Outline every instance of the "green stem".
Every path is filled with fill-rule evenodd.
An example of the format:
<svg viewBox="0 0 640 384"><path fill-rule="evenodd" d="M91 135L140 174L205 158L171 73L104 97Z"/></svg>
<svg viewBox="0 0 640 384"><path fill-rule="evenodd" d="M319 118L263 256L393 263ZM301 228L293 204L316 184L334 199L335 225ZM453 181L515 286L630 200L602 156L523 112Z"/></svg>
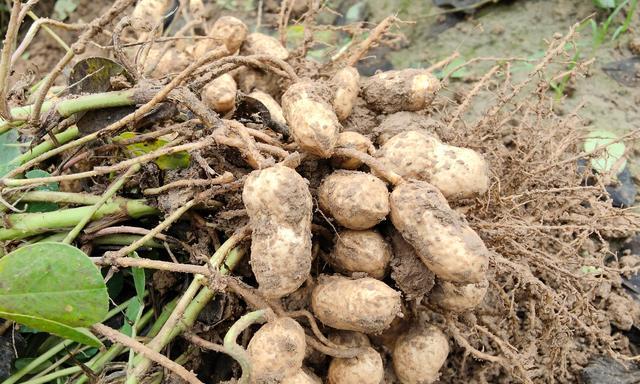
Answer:
<svg viewBox="0 0 640 384"><path fill-rule="evenodd" d="M251 372L251 365L246 351L239 345L236 342L238 335L254 323L263 323L266 321L265 316L266 310L257 310L244 315L234 323L228 331L224 338L224 345L226 352L238 362L242 370L242 374L238 382L240 384L245 384L249 383Z"/></svg>
<svg viewBox="0 0 640 384"><path fill-rule="evenodd" d="M2 384L14 384L18 382L18 380L35 369L48 360L63 350L70 345L74 344L74 341L69 340L65 340L54 346L33 360L26 366L21 369L5 380Z"/></svg>
<svg viewBox="0 0 640 384"><path fill-rule="evenodd" d="M136 164L131 167L107 189L96 203L92 206L89 209L85 214L68 234L62 242L67 244L71 244L84 227L101 207L110 199L111 199L124 184L128 178L140 169L140 164Z"/></svg>
<svg viewBox="0 0 640 384"><path fill-rule="evenodd" d="M152 230L136 241L128 246L117 251L117 255L120 257L124 257L130 254L146 243L147 241L152 239L163 230L167 228L174 222L180 218L185 212L195 205L195 200L190 200L185 204L172 213L164 220Z"/></svg>
<svg viewBox="0 0 640 384"><path fill-rule="evenodd" d="M23 382L22 384L40 384L54 382L58 378L68 376L76 373L82 370L80 369L82 368L75 366L59 370L58 370L49 374Z"/></svg>
<svg viewBox="0 0 640 384"><path fill-rule="evenodd" d="M114 107L136 105L136 100L135 96L137 91L134 87L123 91L114 91L83 95L58 101L44 101L41 111L46 112L55 107L56 112L63 117L67 117L78 112ZM25 106L12 108L11 113L15 120L23 121L28 119L33 109L33 105L27 105ZM15 124L0 119L0 133L7 131Z"/></svg>
<svg viewBox="0 0 640 384"><path fill-rule="evenodd" d="M15 163L21 165L38 156L48 151L56 146L51 140L50 137L42 143L38 145L12 160L11 163ZM78 137L80 133L77 126L73 125L64 131L57 134L55 136L57 140L60 144L64 144Z"/></svg>
<svg viewBox="0 0 640 384"><path fill-rule="evenodd" d="M21 369L5 380L2 384L15 384L20 379L63 350L74 343L72 340L63 340L33 360L26 366ZM130 299L115 307L107 313L106 319L109 319L126 309L132 299Z"/></svg>
<svg viewBox="0 0 640 384"><path fill-rule="evenodd" d="M155 350L161 350L180 334L193 326L198 316L207 304L215 297L216 292L205 285L188 306L182 315L182 320L175 325L169 332L162 332L162 339L158 339L154 338ZM224 266L219 268L221 274L226 275L241 261L245 254L244 248L235 246L240 239L232 236L219 248L211 258L212 263L216 260L221 260L226 256ZM138 378L142 377L151 366L152 361L139 355L134 362L135 368L127 381L128 384L133 384L138 382ZM229 244L233 244L234 248L229 252ZM192 284L199 284L195 278Z"/></svg>
<svg viewBox="0 0 640 384"><path fill-rule="evenodd" d="M53 31L48 27L49 26L44 25L39 26L56 41L65 51L69 51L71 49L70 48L62 38L61 38ZM30 17L35 21L39 20L39 17L32 11L30 11L26 14Z"/></svg>
<svg viewBox="0 0 640 384"><path fill-rule="evenodd" d="M93 205L100 201L101 196L85 193L62 192L54 191L31 191L20 194L16 194L14 202L16 200L28 202L44 202L68 204L87 205ZM115 198L112 202L123 204L125 204L134 200L123 198Z"/></svg>
<svg viewBox="0 0 640 384"><path fill-rule="evenodd" d="M98 245L128 245L142 238L142 235L124 234L113 234L99 237L92 240L93 244ZM145 247L156 248L164 249L164 245L154 239L152 239L145 242L144 245Z"/></svg>
<svg viewBox="0 0 640 384"><path fill-rule="evenodd" d="M47 232L53 230L72 227L78 224L88 213L92 211L93 207L89 206L87 207L82 207L59 210L51 212L39 213L26 213L6 215L4 219L4 228L0 228L0 240L15 240ZM130 200L125 203L119 202L111 202L100 207L91 218L97 220L109 215L116 214L123 214L130 217L135 218L156 214L159 212L156 208L146 205L143 200Z"/></svg>
<svg viewBox="0 0 640 384"><path fill-rule="evenodd" d="M87 366L92 369L93 372L98 373L103 369L105 365L112 361L124 351L125 347L119 344L114 344L105 353L101 355ZM158 334L161 328L170 316L177 304L178 300L177 298L167 304L158 318L150 329L146 336L149 337L153 337ZM146 314L142 318L138 327L139 330L145 327L154 311L152 309ZM88 379L87 375L83 375L74 382L74 384L84 384Z"/></svg>

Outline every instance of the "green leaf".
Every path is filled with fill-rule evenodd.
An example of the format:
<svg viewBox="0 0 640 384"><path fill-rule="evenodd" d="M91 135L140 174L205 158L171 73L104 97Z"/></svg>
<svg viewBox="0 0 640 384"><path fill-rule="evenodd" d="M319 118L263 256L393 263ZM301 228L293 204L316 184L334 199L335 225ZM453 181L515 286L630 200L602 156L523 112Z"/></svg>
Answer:
<svg viewBox="0 0 640 384"><path fill-rule="evenodd" d="M46 202L30 202L27 206L27 212L49 212L57 210L59 208L58 204L54 203ZM39 169L35 169L27 172L25 175L28 178L32 178L47 177L52 176L48 172ZM59 183L54 182L45 185L39 186L34 189L44 191L59 191Z"/></svg>
<svg viewBox="0 0 640 384"><path fill-rule="evenodd" d="M440 72L438 77L443 78L448 76L451 78L463 78L469 75L469 72L465 66L456 70L455 68L463 64L468 60L462 57L458 57L452 61ZM451 73L454 69L455 72Z"/></svg>
<svg viewBox="0 0 640 384"><path fill-rule="evenodd" d="M14 364L15 370L19 370L25 367L35 360L35 358L19 358L15 360ZM51 361L48 360L43 362L32 370L31 371L32 374L38 373L52 365Z"/></svg>
<svg viewBox="0 0 640 384"><path fill-rule="evenodd" d="M619 168L615 169L615 174L620 173L626 165L626 159L624 158L625 150L625 146L623 142L619 141L614 143L618 139L617 135L609 131L603 130L596 130L589 134L584 144L584 151L589 154L595 151L597 147L605 146L595 157L591 159L591 165L594 170L600 173L608 173L612 171L614 166L619 164Z"/></svg>
<svg viewBox="0 0 640 384"><path fill-rule="evenodd" d="M190 156L188 152L185 151L172 154L160 156L154 161L161 170L178 169L184 169L189 167L190 163ZM127 150L132 157L135 157L144 155L159 149L168 143L168 141L163 139L155 139L157 140L131 144L126 147ZM129 139L136 137L136 133L130 132L124 132L117 137L115 141Z"/></svg>
<svg viewBox="0 0 640 384"><path fill-rule="evenodd" d="M139 299L138 297L133 297L126 309L124 319L124 323L120 330L124 334L131 337L133 334L133 325L137 319L138 314L143 307L143 303Z"/></svg>
<svg viewBox="0 0 640 384"><path fill-rule="evenodd" d="M109 304L107 290L100 271L82 251L70 245L59 243L37 243L19 248L0 259L0 317L6 317L31 327L77 341L96 346L94 338L88 336L88 332L77 327L87 327L102 321L106 316Z"/></svg>
<svg viewBox="0 0 640 384"><path fill-rule="evenodd" d="M367 4L364 0L356 3L348 8L344 15L345 24L351 24L363 19L361 18L365 13L365 9Z"/></svg>
<svg viewBox="0 0 640 384"><path fill-rule="evenodd" d="M305 29L303 25L291 25L287 27L287 46L295 46L299 45L303 42L304 38L304 31Z"/></svg>
<svg viewBox="0 0 640 384"><path fill-rule="evenodd" d="M18 132L14 128L0 135L0 178L17 167L17 165L11 161L21 154L20 149L18 145Z"/></svg>
<svg viewBox="0 0 640 384"><path fill-rule="evenodd" d="M53 14L53 18L62 21L66 20L70 14L75 11L79 3L79 0L57 0L54 6Z"/></svg>
<svg viewBox="0 0 640 384"><path fill-rule="evenodd" d="M100 340L85 328L74 328L61 323L33 316L0 311L0 318L8 319L40 330L46 332L87 345L99 348L103 346Z"/></svg>
<svg viewBox="0 0 640 384"><path fill-rule="evenodd" d="M583 274L586 274L597 275L602 273L602 270L599 268L595 266L590 266L584 265L586 266L582 266L580 270Z"/></svg>
<svg viewBox="0 0 640 384"><path fill-rule="evenodd" d="M593 0L593 2L595 6L600 8L607 9L613 8L617 5L616 4L615 0Z"/></svg>
<svg viewBox="0 0 640 384"><path fill-rule="evenodd" d="M144 298L145 287L146 281L145 276L145 272L143 268L135 268L134 266L131 270L134 282L134 286L136 291L136 295L139 301L142 302ZM138 258L137 252L133 252L133 257Z"/></svg>

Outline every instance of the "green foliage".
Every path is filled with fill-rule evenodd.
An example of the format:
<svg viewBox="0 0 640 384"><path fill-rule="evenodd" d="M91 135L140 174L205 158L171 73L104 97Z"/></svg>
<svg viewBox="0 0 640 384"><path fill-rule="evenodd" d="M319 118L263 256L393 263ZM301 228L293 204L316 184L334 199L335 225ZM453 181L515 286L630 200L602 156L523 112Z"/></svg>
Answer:
<svg viewBox="0 0 640 384"><path fill-rule="evenodd" d="M63 21L68 18L70 14L74 12L78 6L79 2L78 0L57 0L54 6L53 14L53 18L58 20Z"/></svg>
<svg viewBox="0 0 640 384"><path fill-rule="evenodd" d="M21 154L18 141L18 134L16 130L12 129L0 135L0 178L17 167L16 163L12 163L12 160L17 157Z"/></svg>
<svg viewBox="0 0 640 384"><path fill-rule="evenodd" d="M57 210L59 208L58 204L47 202L30 202L27 206L26 212L49 212ZM52 176L48 172L39 169L35 169L29 171L25 174L26 178L34 178L47 177ZM34 188L40 191L59 191L59 183L51 183Z"/></svg>
<svg viewBox="0 0 640 384"><path fill-rule="evenodd" d="M19 248L0 259L0 317L10 319L33 328L96 347L101 346L101 342L87 330L83 328L102 321L107 315L109 300L106 287L100 272L83 252L72 246L61 243L37 243Z"/></svg>
<svg viewBox="0 0 640 384"><path fill-rule="evenodd" d="M436 76L441 79L447 77L454 79L460 79L465 77L469 75L469 70L465 67L457 68L468 61L463 57L458 57L450 62L447 66L440 71L436 73Z"/></svg>
<svg viewBox="0 0 640 384"><path fill-rule="evenodd" d="M605 9L613 9L605 21L599 24L594 19L589 19L587 22L591 29L592 33L592 45L594 51L605 42L609 34L610 29L618 14L619 14L625 9L626 13L625 21L616 28L612 35L611 40L612 41L616 39L622 34L628 30L637 7L638 0L626 0L620 1L606 0L594 0L594 4L599 7Z"/></svg>
<svg viewBox="0 0 640 384"><path fill-rule="evenodd" d="M592 0L594 4L596 7L604 9L615 8L616 4L616 1L614 0Z"/></svg>
<svg viewBox="0 0 640 384"><path fill-rule="evenodd" d="M611 132L603 130L596 130L589 134L584 144L584 151L589 154L594 152L596 148L604 146L605 149L595 155L597 156L591 159L591 165L594 170L600 173L608 173L614 170L616 175L621 172L626 165L626 159L624 158L625 150L624 142L618 141L618 136ZM614 166L619 167L613 170Z"/></svg>
<svg viewBox="0 0 640 384"><path fill-rule="evenodd" d="M160 156L154 161L161 170L178 169L188 168L190 161L190 154L184 151L172 154ZM157 140L137 143L127 145L126 149L132 157L141 156L152 152L161 148L169 142L163 139L155 139ZM124 132L116 138L121 140L130 139L136 137L136 133L130 132Z"/></svg>

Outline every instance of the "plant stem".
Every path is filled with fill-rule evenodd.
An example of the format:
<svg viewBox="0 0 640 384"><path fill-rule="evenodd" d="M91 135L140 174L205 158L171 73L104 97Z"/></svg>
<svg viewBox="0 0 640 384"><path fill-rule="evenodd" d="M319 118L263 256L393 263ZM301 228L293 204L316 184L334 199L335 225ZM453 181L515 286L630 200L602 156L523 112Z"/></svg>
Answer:
<svg viewBox="0 0 640 384"><path fill-rule="evenodd" d="M118 344L114 344L103 354L102 354L93 361L86 365L96 373L100 372L104 367L105 365L113 360L122 353L125 349L124 347ZM176 298L167 304L158 318L150 329L146 336L149 337L154 337L160 330L163 324L165 323L176 306L178 299ZM154 311L152 308L142 317L137 329L140 330L146 326L149 320L153 317ZM74 384L84 384L88 379L87 375L83 375L74 382Z"/></svg>
<svg viewBox="0 0 640 384"><path fill-rule="evenodd" d="M5 380L2 384L15 384L20 379L45 362L69 346L76 342L69 340L63 340L33 360L26 366L21 369ZM110 319L117 314L126 309L132 299L130 299L115 307L107 313L106 319Z"/></svg>
<svg viewBox="0 0 640 384"><path fill-rule="evenodd" d="M128 246L117 251L112 257L116 258L119 257L124 257L129 254L135 251L147 241L152 239L158 234L162 231L170 226L174 222L180 218L185 212L195 205L195 200L192 199L185 204L179 208L168 217L141 238Z"/></svg>
<svg viewBox="0 0 640 384"><path fill-rule="evenodd" d="M184 312L180 321L172 327L164 327L158 334L149 344L153 343L153 349L159 351L168 345L173 339L186 330L193 326L199 314L204 308L214 297L216 292L205 285L196 296L189 304ZM211 258L212 266L216 267L218 263L214 264L214 260L220 262L224 259L225 261L224 265L219 268L220 274L226 275L241 261L245 254L245 248L235 246L243 238L233 235L219 248ZM135 367L130 378L127 380L127 384L132 384L137 383L139 378L143 376L150 367L152 362L139 355L134 364ZM235 247L229 251L230 246ZM191 284L197 284L196 280Z"/></svg>
<svg viewBox="0 0 640 384"><path fill-rule="evenodd" d="M98 210L110 199L111 199L124 184L128 178L140 169L140 164L135 164L111 185L103 194L100 198L85 214L68 234L62 242L70 245L84 227L91 219Z"/></svg>
<svg viewBox="0 0 640 384"><path fill-rule="evenodd" d="M63 39L54 32L47 26L42 24L41 28L45 30L49 36L53 38L65 51L69 51L71 49L70 48ZM37 23L40 18L32 11L30 11L26 14L31 18Z"/></svg>
<svg viewBox="0 0 640 384"><path fill-rule="evenodd" d="M0 240L15 240L47 232L52 230L72 227L78 224L94 207L82 207L66 209L42 213L27 213L6 215L4 219L4 228L0 228ZM91 218L95 220L100 219L108 215L116 214L125 215L134 218L157 214L158 210L156 208L146 205L143 200L129 200L124 203L119 201L108 203L99 208Z"/></svg>
<svg viewBox="0 0 640 384"><path fill-rule="evenodd" d="M165 155L168 155L184 151L188 151L195 150L210 146L216 142L211 137L207 137L201 140L191 143L173 146L179 142L184 140L184 138L178 138L167 144L161 148L146 154L108 166L93 167L93 170L71 174L27 179L21 179L9 178L9 176L3 177L0 181L4 186L13 187L31 185L39 185L62 181L74 180L93 177L119 171L131 167L132 165L145 163ZM50 153L64 147L64 145L49 152ZM84 137L69 144L74 143L87 137ZM13 175L15 170L8 174Z"/></svg>
<svg viewBox="0 0 640 384"><path fill-rule="evenodd" d="M55 107L56 112L63 117L67 117L75 113L84 111L114 107L135 105L137 101L135 96L138 92L136 88L131 88L123 91L114 91L83 95L78 97L65 99L57 102L51 101L45 101L42 106L42 111L46 112ZM28 105L10 109L15 120L27 120L33 109L33 105ZM0 119L0 134L13 127L10 123Z"/></svg>
<svg viewBox="0 0 640 384"><path fill-rule="evenodd" d="M21 165L38 156L50 150L56 146L49 137L45 141L12 160L11 163L15 163ZM77 126L73 125L64 131L57 134L55 136L59 144L64 144L78 137L79 135L79 130Z"/></svg>
<svg viewBox="0 0 640 384"><path fill-rule="evenodd" d="M143 237L141 235L127 234L114 234L98 237L92 240L93 244L98 245L122 245L120 246L128 245L138 240ZM144 246L152 248L157 248L164 249L164 246L159 242L154 239L145 242Z"/></svg>
<svg viewBox="0 0 640 384"><path fill-rule="evenodd" d="M105 337L113 342L121 344L150 359L170 370L184 380L192 384L205 384L201 381L200 381L194 373L187 370L187 369L171 360L167 357L158 352L151 350L143 344L132 338L122 333L103 324L99 323L90 327L92 331Z"/></svg>
<svg viewBox="0 0 640 384"><path fill-rule="evenodd" d="M224 338L224 346L228 354L236 360L240 365L242 369L242 374L238 382L240 384L248 384L251 376L251 365L246 351L239 345L236 342L238 335L251 325L255 323L264 323L266 320L265 316L266 312L264 309L247 313L235 322L228 331Z"/></svg>
<svg viewBox="0 0 640 384"><path fill-rule="evenodd" d="M100 196L84 193L63 192L53 191L31 191L13 196L12 195L10 200L15 203L18 202L45 202L82 205L94 205L100 200ZM133 200L118 197L113 199L111 202L123 204ZM4 212L8 209L4 206L0 206L0 212Z"/></svg>

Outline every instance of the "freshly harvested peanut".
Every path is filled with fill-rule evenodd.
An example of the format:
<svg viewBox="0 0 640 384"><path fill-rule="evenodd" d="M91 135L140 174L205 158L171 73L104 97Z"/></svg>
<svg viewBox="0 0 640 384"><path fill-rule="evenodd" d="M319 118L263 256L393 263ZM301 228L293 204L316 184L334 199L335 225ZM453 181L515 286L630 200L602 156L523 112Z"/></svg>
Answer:
<svg viewBox="0 0 640 384"><path fill-rule="evenodd" d="M461 285L443 280L439 280L429 295L430 302L443 309L454 312L462 312L473 308L479 305L485 297L488 287L487 279L479 283Z"/></svg>
<svg viewBox="0 0 640 384"><path fill-rule="evenodd" d="M280 384L322 384L322 381L314 374L304 369L300 369L297 373L287 377L280 382Z"/></svg>
<svg viewBox="0 0 640 384"><path fill-rule="evenodd" d="M345 67L336 72L332 78L330 83L335 93L333 100L333 107L337 116L340 121L345 120L350 115L359 92L359 74L356 68L352 67Z"/></svg>
<svg viewBox="0 0 640 384"><path fill-rule="evenodd" d="M373 149L373 145L369 139L363 135L359 133L351 131L340 132L336 145L337 148L352 148L364 153L367 153ZM332 165L336 168L340 168L350 170L355 170L361 167L363 163L359 160L355 158L351 158L340 156L332 156Z"/></svg>
<svg viewBox="0 0 640 384"><path fill-rule="evenodd" d="M293 292L301 286L309 275L311 266L311 228L312 202L307 183L297 172L290 168L279 165L261 170L253 171L246 179L242 196L252 228L251 257L251 268L259 284L259 290L267 297L278 298Z"/></svg>
<svg viewBox="0 0 640 384"><path fill-rule="evenodd" d="M131 25L136 31L145 32L151 31L157 24L162 22L163 17L170 4L170 0L139 0L133 10L130 18L131 20Z"/></svg>
<svg viewBox="0 0 640 384"><path fill-rule="evenodd" d="M489 175L488 164L480 154L470 149L451 146L442 143L435 137L416 131L409 131L396 135L390 139L377 151L376 155L384 166L406 178L426 181L437 187L447 199L453 200L473 197L484 194L489 188Z"/></svg>
<svg viewBox="0 0 640 384"><path fill-rule="evenodd" d="M317 82L301 81L290 86L282 97L282 105L284 116L292 133L294 139L301 149L311 154L324 158L331 157L339 135L340 125L331 105L326 101L331 93L327 86Z"/></svg>
<svg viewBox="0 0 640 384"><path fill-rule="evenodd" d="M243 55L267 55L278 59L285 60L289 57L289 51L282 45L278 39L261 33L252 33L247 35L245 40L241 47L240 53Z"/></svg>
<svg viewBox="0 0 640 384"><path fill-rule="evenodd" d="M223 114L234 109L236 100L237 86L232 76L227 73L213 80L205 86L202 92L202 101L216 112Z"/></svg>
<svg viewBox="0 0 640 384"><path fill-rule="evenodd" d="M422 181L412 180L395 187L390 197L391 211L390 217L393 224L407 242L411 244L427 267L441 279L464 284L475 283L485 280L488 265L489 253L482 240L456 212L451 209L443 195L432 185Z"/></svg>
<svg viewBox="0 0 640 384"><path fill-rule="evenodd" d="M271 119L276 122L282 125L286 125L286 121L283 114L282 108L272 96L264 92L256 90L249 94L249 96L259 101L266 107L269 112Z"/></svg>
<svg viewBox="0 0 640 384"><path fill-rule="evenodd" d="M356 272L363 272L377 279L382 279L385 275L388 268L391 257L391 253L389 245L385 240L378 232L371 230L356 231L354 230L343 230L337 234L334 248L328 258L330 263L339 271L348 274Z"/></svg>
<svg viewBox="0 0 640 384"><path fill-rule="evenodd" d="M405 69L401 70L395 70L378 73L365 81L362 87L362 93L364 98L372 109L385 113L392 113L400 111L417 111L425 108L431 103L440 87L440 82L433 74L422 69Z"/></svg>
<svg viewBox="0 0 640 384"><path fill-rule="evenodd" d="M238 51L247 38L248 30L246 24L239 19L232 16L223 16L216 20L216 21L211 28L211 31L209 35L216 44L224 44L224 45L230 53L234 53Z"/></svg>
<svg viewBox="0 0 640 384"><path fill-rule="evenodd" d="M198 60L210 51L218 47L226 47L228 54L232 54L238 51L238 50L246 38L248 30L246 25L240 20L231 16L223 16L218 19L210 29L210 31L206 39L199 39L194 42L179 42L175 45L184 51L190 56L192 60Z"/></svg>
<svg viewBox="0 0 640 384"><path fill-rule="evenodd" d="M383 220L389 212L389 196L387 188L383 181L372 175L363 172L338 170L325 178L318 189L318 200L321 209L335 218L339 224L349 229L362 230L371 228Z"/></svg>
<svg viewBox="0 0 640 384"><path fill-rule="evenodd" d="M377 384L381 383L384 376L384 368L382 359L379 353L371 347L365 347L363 351L354 358L333 358L329 366L327 377L329 384Z"/></svg>
<svg viewBox="0 0 640 384"><path fill-rule="evenodd" d="M400 294L381 281L371 278L350 279L338 276L330 276L323 279L313 290L311 304L314 314L324 324L337 329L356 331L366 333L375 333L386 329L400 312L401 302Z"/></svg>
<svg viewBox="0 0 640 384"><path fill-rule="evenodd" d="M248 345L247 350L251 364L251 383L262 384L280 382L287 377L293 376L301 370L306 348L306 338L304 330L295 320L287 317L280 317L262 326L254 335Z"/></svg>
<svg viewBox="0 0 640 384"><path fill-rule="evenodd" d="M393 365L396 375L402 384L429 384L434 382L438 379L440 370L446 361L449 351L449 346L447 338L436 326L429 326L427 327L417 327L412 329L398 339L392 353Z"/></svg>
<svg viewBox="0 0 640 384"><path fill-rule="evenodd" d="M382 146L391 138L401 133L411 131L417 131L426 135L435 137L439 137L439 133L445 129L444 125L437 120L427 117L415 112L404 111L400 111L387 116L382 120L378 126L372 129L376 137L375 141L378 145Z"/></svg>

